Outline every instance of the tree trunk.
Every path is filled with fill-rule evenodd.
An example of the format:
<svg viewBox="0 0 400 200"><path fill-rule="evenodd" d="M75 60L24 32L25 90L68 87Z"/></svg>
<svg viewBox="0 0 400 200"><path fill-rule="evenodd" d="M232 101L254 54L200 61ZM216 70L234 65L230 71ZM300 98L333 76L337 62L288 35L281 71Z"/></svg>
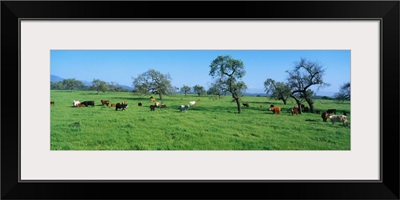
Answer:
<svg viewBox="0 0 400 200"><path fill-rule="evenodd" d="M282 98L282 100L284 103L285 106L287 103L286 99Z"/></svg>
<svg viewBox="0 0 400 200"><path fill-rule="evenodd" d="M299 113L302 114L302 110L301 103L299 99L296 99L298 98L293 95L289 95L294 99L295 99L297 106L298 104Z"/></svg>
<svg viewBox="0 0 400 200"><path fill-rule="evenodd" d="M306 100L310 108L310 112L313 113L314 113L314 106L312 100L310 98L306 98Z"/></svg>
<svg viewBox="0 0 400 200"><path fill-rule="evenodd" d="M241 107L238 95L237 96L236 91L232 91L231 94L232 92L232 96L236 102L238 110L239 115L241 112Z"/></svg>
<svg viewBox="0 0 400 200"><path fill-rule="evenodd" d="M162 93L160 91L159 96L160 100L162 100Z"/></svg>

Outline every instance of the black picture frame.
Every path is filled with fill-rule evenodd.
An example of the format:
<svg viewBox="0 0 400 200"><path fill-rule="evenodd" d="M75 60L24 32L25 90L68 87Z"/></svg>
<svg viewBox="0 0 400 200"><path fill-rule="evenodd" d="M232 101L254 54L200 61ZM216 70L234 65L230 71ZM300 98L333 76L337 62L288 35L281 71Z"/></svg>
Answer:
<svg viewBox="0 0 400 200"><path fill-rule="evenodd" d="M1 91L2 95L1 104L1 199L222 199L399 199L399 53L399 1L247 1L86 1L1 1ZM19 182L19 141L18 134L21 129L18 122L21 111L20 102L17 110L17 104L21 98L17 76L19 76L19 22L20 18L45 19L49 18L58 19L150 19L154 18L187 19L329 19L345 20L350 19L381 19L381 48L381 114L381 168L382 180L377 182L360 181L354 182L335 182L301 181L297 182L279 181L268 182L258 181L154 181L132 182L87 182L83 181L43 182Z"/></svg>

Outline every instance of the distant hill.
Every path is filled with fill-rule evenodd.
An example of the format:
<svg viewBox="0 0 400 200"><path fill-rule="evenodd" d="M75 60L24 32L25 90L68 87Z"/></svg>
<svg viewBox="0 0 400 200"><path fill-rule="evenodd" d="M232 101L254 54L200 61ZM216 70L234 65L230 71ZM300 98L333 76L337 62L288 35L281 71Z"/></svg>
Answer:
<svg viewBox="0 0 400 200"><path fill-rule="evenodd" d="M50 78L50 82L57 82L65 80L64 79L60 77L55 75L51 75Z"/></svg>

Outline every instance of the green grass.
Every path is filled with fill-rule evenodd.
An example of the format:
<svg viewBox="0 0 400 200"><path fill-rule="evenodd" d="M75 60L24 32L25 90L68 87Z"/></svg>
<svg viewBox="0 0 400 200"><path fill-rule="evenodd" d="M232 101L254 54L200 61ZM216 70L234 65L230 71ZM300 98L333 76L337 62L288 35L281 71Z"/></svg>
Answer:
<svg viewBox="0 0 400 200"><path fill-rule="evenodd" d="M251 107L242 107L242 114L237 114L236 103L231 102L231 97L226 96L216 100L214 96L201 96L197 107L190 107L188 111L181 112L178 108L181 104L188 104L189 101L199 99L197 95L182 95L164 96L163 103L167 105L167 108L150 111L149 105L153 105L148 96L136 96L131 93L100 93L88 91L51 91L51 101L55 101L55 105L51 105L51 150L350 150L350 128L338 123L323 122L319 114L304 113L297 116L293 116L285 110L295 106L290 99L285 106L282 101L276 101L266 97L242 97L243 102L249 102ZM348 117L351 122L350 102L339 103L327 100L315 100L315 110L337 109L339 115L344 111L348 112ZM100 100L110 100L112 104L124 101L129 105L124 112L111 107L102 106ZM93 100L97 106L91 107L72 107L72 100L86 101ZM273 115L271 111L266 111L270 104L282 107L283 111L278 115ZM144 104L141 108L136 104L140 101Z"/></svg>

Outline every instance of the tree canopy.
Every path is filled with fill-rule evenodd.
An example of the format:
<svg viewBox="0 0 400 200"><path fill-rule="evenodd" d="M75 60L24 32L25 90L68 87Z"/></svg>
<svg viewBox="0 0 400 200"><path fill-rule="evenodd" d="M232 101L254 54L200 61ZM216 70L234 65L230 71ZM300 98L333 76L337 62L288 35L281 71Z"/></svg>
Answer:
<svg viewBox="0 0 400 200"><path fill-rule="evenodd" d="M141 93L146 94L150 93L159 95L160 100L162 100L162 95L170 94L174 93L176 88L171 85L171 81L172 79L169 74L163 74L160 72L153 69L151 69L139 75L135 78L133 78L133 83L134 91Z"/></svg>

